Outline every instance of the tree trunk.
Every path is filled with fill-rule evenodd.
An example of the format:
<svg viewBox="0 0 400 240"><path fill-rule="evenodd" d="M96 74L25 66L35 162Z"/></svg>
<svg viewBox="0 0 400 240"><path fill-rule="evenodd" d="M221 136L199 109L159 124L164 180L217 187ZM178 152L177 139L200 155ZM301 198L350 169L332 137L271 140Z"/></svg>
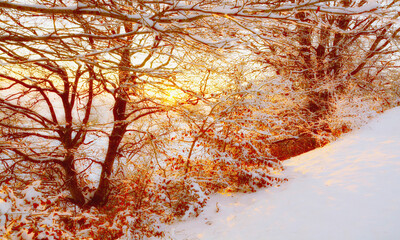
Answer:
<svg viewBox="0 0 400 240"><path fill-rule="evenodd" d="M114 161L117 158L118 150L120 144L126 131L127 125L125 122L115 123L114 127L111 134L109 138L108 150L106 155L105 160L102 166L102 170L100 178L100 182L98 187L93 197L87 205L94 206L102 206L106 204L108 200L108 196L110 191L110 177L112 173ZM117 100L121 104L126 106L126 101L121 99ZM116 102L116 107L118 105Z"/></svg>
<svg viewBox="0 0 400 240"><path fill-rule="evenodd" d="M127 116L126 111L129 96L128 96L126 83L132 79L132 75L129 70L131 64L130 57L131 55L129 47L122 50L120 63L119 66L119 72L120 88L116 89L115 102L113 111L114 121L114 126L109 139L108 149L106 155L102 168L99 185L93 197L88 204L90 206L102 206L107 203L110 190L110 177L112 173L115 160L117 158L119 146L126 132L128 124L126 121ZM128 32L131 27L126 25L124 29Z"/></svg>
<svg viewBox="0 0 400 240"><path fill-rule="evenodd" d="M66 187L70 193L72 198L71 200L76 204L81 207L85 204L85 199L79 186L77 179L77 175L73 160L74 160L74 156L70 149L67 154L63 163L63 167L66 175L65 183Z"/></svg>

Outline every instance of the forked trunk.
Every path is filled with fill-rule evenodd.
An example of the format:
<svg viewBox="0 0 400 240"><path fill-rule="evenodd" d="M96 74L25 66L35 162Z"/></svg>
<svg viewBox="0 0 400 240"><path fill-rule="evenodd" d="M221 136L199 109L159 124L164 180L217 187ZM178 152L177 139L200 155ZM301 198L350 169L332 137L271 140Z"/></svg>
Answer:
<svg viewBox="0 0 400 240"><path fill-rule="evenodd" d="M118 153L118 149L123 137L126 130L127 124L118 124L114 128L109 138L109 144L108 149L105 160L103 164L100 179L99 185L94 195L87 205L91 206L102 206L107 203L110 190L110 177L112 173L114 163Z"/></svg>

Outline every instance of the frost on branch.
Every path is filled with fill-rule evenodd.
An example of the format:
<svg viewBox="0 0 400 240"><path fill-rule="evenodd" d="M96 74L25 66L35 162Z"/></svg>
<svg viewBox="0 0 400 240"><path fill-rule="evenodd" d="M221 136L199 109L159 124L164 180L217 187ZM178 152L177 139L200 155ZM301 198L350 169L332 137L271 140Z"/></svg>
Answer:
<svg viewBox="0 0 400 240"><path fill-rule="evenodd" d="M167 171L181 173L186 179L195 179L206 193L225 191L254 191L258 188L284 183L285 179L281 174L283 168L279 160L270 154L268 143L276 140L284 135L291 136L291 132L285 129L284 121L279 114L280 102L273 99L283 91L287 91L289 82L281 84L275 79L269 79L264 76L253 80L254 75L247 73L248 69L255 70L251 64L243 64L231 65L225 69L231 69L231 71L224 70L227 87L220 89L214 86L202 93L206 97L194 106L188 105L181 109L171 118L175 121L180 123L180 129L177 134L172 136L169 140L180 141L182 146L186 146L181 152L177 152L165 160ZM211 77L208 81L212 82Z"/></svg>

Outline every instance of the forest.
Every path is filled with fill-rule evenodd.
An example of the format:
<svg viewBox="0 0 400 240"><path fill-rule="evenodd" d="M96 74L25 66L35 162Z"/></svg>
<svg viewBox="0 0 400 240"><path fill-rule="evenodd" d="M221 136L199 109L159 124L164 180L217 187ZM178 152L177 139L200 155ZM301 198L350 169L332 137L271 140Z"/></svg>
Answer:
<svg viewBox="0 0 400 240"><path fill-rule="evenodd" d="M165 236L164 226L182 220L199 216L212 194L248 193L272 186L278 187L288 181L282 161L325 145L344 134L360 127L382 112L400 105L399 59L400 1L393 0L144 0L0 0L0 235L7 239L142 239Z"/></svg>

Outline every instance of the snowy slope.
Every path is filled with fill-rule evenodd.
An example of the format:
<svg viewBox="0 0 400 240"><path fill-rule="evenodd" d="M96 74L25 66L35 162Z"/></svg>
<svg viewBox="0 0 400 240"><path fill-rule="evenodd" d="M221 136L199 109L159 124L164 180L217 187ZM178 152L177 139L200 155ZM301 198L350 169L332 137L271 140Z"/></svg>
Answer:
<svg viewBox="0 0 400 240"><path fill-rule="evenodd" d="M287 169L286 173L291 181L278 188L273 188L259 191L253 194L238 194L233 196L221 195L212 196L205 210L198 218L180 222L170 226L169 239L240 239L251 240L255 239L284 240L358 239L362 240L375 239L395 240L400 239L400 107L386 112L366 126L359 130L344 136L339 140L324 147L305 154L285 162Z"/></svg>

